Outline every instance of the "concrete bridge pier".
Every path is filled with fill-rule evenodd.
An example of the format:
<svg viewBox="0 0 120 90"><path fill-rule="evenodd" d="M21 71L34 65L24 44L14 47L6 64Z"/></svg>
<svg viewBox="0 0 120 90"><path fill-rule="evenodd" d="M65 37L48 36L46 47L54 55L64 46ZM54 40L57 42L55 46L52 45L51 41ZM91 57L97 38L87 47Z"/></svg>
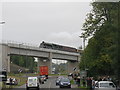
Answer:
<svg viewBox="0 0 120 90"><path fill-rule="evenodd" d="M43 58L39 58L38 61L38 73L40 73L40 66L48 66L48 73L51 74L52 69L51 71L52 67L52 59Z"/></svg>
<svg viewBox="0 0 120 90"><path fill-rule="evenodd" d="M67 62L68 68L67 66L68 70L67 68L68 72L68 74L73 72L76 71L80 70L79 69L79 65L78 61L69 61ZM75 69L76 70L74 70L74 69Z"/></svg>
<svg viewBox="0 0 120 90"><path fill-rule="evenodd" d="M10 51L9 53L10 49L7 45L1 45L0 43L0 61L1 65L0 63L0 69L6 69L8 73L9 71L10 73L10 53L9 55Z"/></svg>

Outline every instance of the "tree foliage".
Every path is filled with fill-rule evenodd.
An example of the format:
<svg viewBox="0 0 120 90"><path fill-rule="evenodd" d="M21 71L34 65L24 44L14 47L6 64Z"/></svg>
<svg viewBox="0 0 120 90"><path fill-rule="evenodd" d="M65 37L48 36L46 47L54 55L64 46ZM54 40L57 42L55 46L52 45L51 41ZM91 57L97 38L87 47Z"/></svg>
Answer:
<svg viewBox="0 0 120 90"><path fill-rule="evenodd" d="M120 76L120 65L119 67L120 59L120 54L119 56L120 50L120 42L119 38L120 32L120 25L119 27L120 21L120 3L118 2L94 2L92 3L93 9L87 16L87 18L83 26L84 33L82 33L82 36L86 38L92 36L92 38L90 38L87 46L85 49L81 58L80 69L83 69L88 68L89 70L90 75L111 75L115 74L118 79Z"/></svg>
<svg viewBox="0 0 120 90"><path fill-rule="evenodd" d="M13 63L19 66L29 69L30 72L36 71L35 68L36 70L37 63L35 62L33 57L21 56L13 55L12 54L10 58L12 59L10 59L12 63Z"/></svg>

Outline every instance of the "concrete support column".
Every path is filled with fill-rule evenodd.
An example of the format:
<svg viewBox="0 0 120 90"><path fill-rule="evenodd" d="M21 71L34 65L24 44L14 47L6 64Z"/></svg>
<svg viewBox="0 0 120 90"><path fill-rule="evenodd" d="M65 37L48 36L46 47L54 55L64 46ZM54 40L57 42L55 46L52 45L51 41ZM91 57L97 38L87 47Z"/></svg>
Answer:
<svg viewBox="0 0 120 90"><path fill-rule="evenodd" d="M2 71L2 45L0 43L0 71Z"/></svg>
<svg viewBox="0 0 120 90"><path fill-rule="evenodd" d="M6 60L7 66L6 64L7 72L10 72L10 64L11 64L10 60L10 56L11 55L7 56Z"/></svg>
<svg viewBox="0 0 120 90"><path fill-rule="evenodd" d="M10 53L10 48L6 45L0 45L0 53L2 53L0 56L2 56L0 59L0 63L2 64L1 67L2 69L6 69L8 73L9 71L10 73L10 56L9 51Z"/></svg>
<svg viewBox="0 0 120 90"><path fill-rule="evenodd" d="M68 74L74 72L75 67L77 72L79 69L79 63L76 61L77 62L73 61L68 61L67 64L68 68L67 66Z"/></svg>
<svg viewBox="0 0 120 90"><path fill-rule="evenodd" d="M50 51L49 58L50 63L49 70L49 74L52 74L52 53Z"/></svg>

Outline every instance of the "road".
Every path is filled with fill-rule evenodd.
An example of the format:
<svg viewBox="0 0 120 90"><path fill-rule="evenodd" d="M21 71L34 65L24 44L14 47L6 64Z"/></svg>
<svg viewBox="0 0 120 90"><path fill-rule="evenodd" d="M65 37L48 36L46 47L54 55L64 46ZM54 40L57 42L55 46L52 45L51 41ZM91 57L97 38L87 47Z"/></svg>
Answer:
<svg viewBox="0 0 120 90"><path fill-rule="evenodd" d="M49 78L44 84L40 84L40 88L45 88L51 90L49 89L59 88L59 86L56 86L56 79L57 77L56 76L53 76L49 77ZM23 85L17 88L21 89L25 90L27 88L25 87L27 86ZM76 86L74 85L72 85L71 88L76 88ZM13 90L14 90L14 89L13 88Z"/></svg>

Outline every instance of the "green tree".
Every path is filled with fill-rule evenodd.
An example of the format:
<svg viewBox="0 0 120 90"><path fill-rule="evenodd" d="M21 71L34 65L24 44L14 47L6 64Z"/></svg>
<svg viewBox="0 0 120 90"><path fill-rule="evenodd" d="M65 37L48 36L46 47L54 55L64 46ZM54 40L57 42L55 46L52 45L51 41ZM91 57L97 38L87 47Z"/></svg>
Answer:
<svg viewBox="0 0 120 90"><path fill-rule="evenodd" d="M84 33L82 33L83 38L85 36L86 38L92 36L91 40L90 38L88 44L88 45L85 49L81 58L80 69L88 68L91 73L91 75L110 75L115 74L117 78L120 77L120 65L119 67L120 59L120 54L119 56L120 50L120 42L119 38L120 32L119 21L120 16L119 11L120 13L119 6L120 8L120 3L116 2L94 2L92 3L93 9L87 16L88 16L83 26Z"/></svg>
<svg viewBox="0 0 120 90"><path fill-rule="evenodd" d="M31 71L29 72L37 71L35 70L37 65L37 64L38 63L34 62L34 58L33 57L23 56L11 55L11 59L10 59L12 63L13 63L17 65L22 67L27 68Z"/></svg>

